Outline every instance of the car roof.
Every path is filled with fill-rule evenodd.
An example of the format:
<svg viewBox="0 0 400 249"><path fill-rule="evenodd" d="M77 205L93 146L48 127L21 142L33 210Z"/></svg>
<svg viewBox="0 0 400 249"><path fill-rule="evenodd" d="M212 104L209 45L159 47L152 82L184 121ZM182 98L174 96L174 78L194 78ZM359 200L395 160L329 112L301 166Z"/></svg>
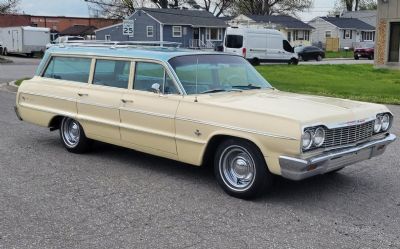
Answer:
<svg viewBox="0 0 400 249"><path fill-rule="evenodd" d="M127 58L150 59L162 61L166 62L172 58L180 56L191 55L204 55L209 54L232 55L227 53L215 52L197 51L188 49L165 47L134 47L136 48L128 47L92 47L84 46L86 47L72 46L54 46L47 50L47 54L78 55L92 56L111 57L123 57Z"/></svg>

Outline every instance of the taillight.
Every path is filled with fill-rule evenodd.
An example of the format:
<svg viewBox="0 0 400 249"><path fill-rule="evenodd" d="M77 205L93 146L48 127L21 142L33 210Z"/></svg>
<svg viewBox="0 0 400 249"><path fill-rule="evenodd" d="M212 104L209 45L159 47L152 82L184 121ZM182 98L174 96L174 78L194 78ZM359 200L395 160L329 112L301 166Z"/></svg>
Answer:
<svg viewBox="0 0 400 249"><path fill-rule="evenodd" d="M247 54L247 49L245 48L242 49L242 54L245 59Z"/></svg>

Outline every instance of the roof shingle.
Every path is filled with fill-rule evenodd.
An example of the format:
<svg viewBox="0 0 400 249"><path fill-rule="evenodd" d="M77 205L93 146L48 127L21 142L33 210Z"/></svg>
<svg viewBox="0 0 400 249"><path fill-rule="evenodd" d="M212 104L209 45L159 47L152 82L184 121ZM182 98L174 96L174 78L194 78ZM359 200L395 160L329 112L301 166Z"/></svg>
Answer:
<svg viewBox="0 0 400 249"><path fill-rule="evenodd" d="M339 28L344 29L349 29L368 30L375 30L375 27L372 26L358 19L354 18L348 18L328 17L320 17L324 20L331 23Z"/></svg>
<svg viewBox="0 0 400 249"><path fill-rule="evenodd" d="M207 11L193 10L169 9L162 9L144 8L139 9L142 10L150 15L156 19L160 22L164 24L177 25L190 25L196 27L227 27L224 21L216 17L211 13Z"/></svg>
<svg viewBox="0 0 400 249"><path fill-rule="evenodd" d="M289 29L314 29L313 27L293 17L285 15L249 15L248 17L257 22L264 23L272 23L277 24Z"/></svg>

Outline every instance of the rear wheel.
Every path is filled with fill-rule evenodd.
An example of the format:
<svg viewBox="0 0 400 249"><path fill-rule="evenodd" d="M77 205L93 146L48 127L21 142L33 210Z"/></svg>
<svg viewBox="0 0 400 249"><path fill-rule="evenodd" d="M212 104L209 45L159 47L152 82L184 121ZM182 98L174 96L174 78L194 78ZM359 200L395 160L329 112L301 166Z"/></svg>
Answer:
<svg viewBox="0 0 400 249"><path fill-rule="evenodd" d="M64 117L61 122L60 129L60 136L64 146L69 152L76 153L83 153L87 151L90 146L91 140L87 138L82 127L79 123L79 122L71 118L65 117Z"/></svg>
<svg viewBox="0 0 400 249"><path fill-rule="evenodd" d="M355 60L359 60L359 56L357 55L355 55L354 58Z"/></svg>
<svg viewBox="0 0 400 249"><path fill-rule="evenodd" d="M251 60L251 64L254 66L259 66L260 64L260 60L258 58L254 58Z"/></svg>
<svg viewBox="0 0 400 249"><path fill-rule="evenodd" d="M223 189L227 193L232 196L245 199L254 198L270 188L272 184L273 177L267 168L263 155L255 145L248 141L240 139L229 139L222 142L217 149L214 161L214 172L218 183Z"/></svg>
<svg viewBox="0 0 400 249"><path fill-rule="evenodd" d="M374 58L374 54L372 54L369 56L369 60L373 60Z"/></svg>
<svg viewBox="0 0 400 249"><path fill-rule="evenodd" d="M318 55L316 59L316 61L322 61L322 56L320 55Z"/></svg>

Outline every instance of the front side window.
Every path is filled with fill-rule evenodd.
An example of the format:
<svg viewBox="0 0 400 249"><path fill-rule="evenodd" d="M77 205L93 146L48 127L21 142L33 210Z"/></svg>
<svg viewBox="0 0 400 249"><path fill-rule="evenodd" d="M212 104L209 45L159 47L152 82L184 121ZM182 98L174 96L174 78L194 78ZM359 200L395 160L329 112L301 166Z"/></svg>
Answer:
<svg viewBox="0 0 400 249"><path fill-rule="evenodd" d="M180 26L174 26L172 27L173 31L172 29L173 33L173 37L182 37L182 27Z"/></svg>
<svg viewBox="0 0 400 249"><path fill-rule="evenodd" d="M146 62L137 62L136 64L134 84L134 89L144 91L154 92L154 89L151 87L155 84L159 84L161 93L168 94L177 94L179 93L175 86L173 80L169 77L164 68L161 64Z"/></svg>
<svg viewBox="0 0 400 249"><path fill-rule="evenodd" d="M99 85L120 88L127 89L129 80L130 71L130 67L131 63L127 61L105 60L99 59L96 62L95 70L93 78L93 85Z"/></svg>
<svg viewBox="0 0 400 249"><path fill-rule="evenodd" d="M267 81L243 58L238 56L224 55L191 55L189 56L181 56L173 58L169 62L176 73L187 94L197 94L214 92L235 91L270 88L271 87Z"/></svg>
<svg viewBox="0 0 400 249"><path fill-rule="evenodd" d="M207 28L206 31L206 39L209 40L218 41L222 40L222 30L217 28Z"/></svg>
<svg viewBox="0 0 400 249"><path fill-rule="evenodd" d="M92 59L88 58L68 57L52 57L50 62L47 67L42 77L63 80L73 81L77 82L88 83L89 76L91 64Z"/></svg>

